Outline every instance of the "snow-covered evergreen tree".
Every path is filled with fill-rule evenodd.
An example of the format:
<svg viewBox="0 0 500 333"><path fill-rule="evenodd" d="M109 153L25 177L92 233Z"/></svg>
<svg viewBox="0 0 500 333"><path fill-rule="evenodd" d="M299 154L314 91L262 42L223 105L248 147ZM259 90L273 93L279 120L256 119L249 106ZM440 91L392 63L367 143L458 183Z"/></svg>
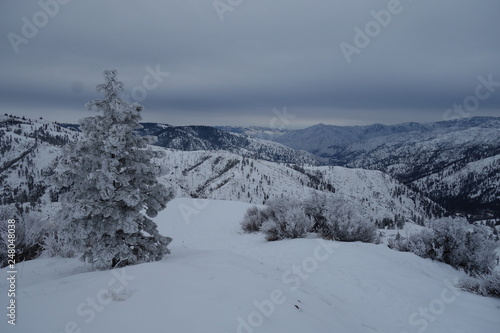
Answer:
<svg viewBox="0 0 500 333"><path fill-rule="evenodd" d="M133 131L142 128L140 124L142 106L136 103L130 104L120 98L119 94L123 91L123 83L116 79L116 70L104 70L105 83L97 86L97 90L104 95L104 99L93 101L87 104L87 109L97 111L103 114L86 118L80 121L80 128L83 134L83 139L67 147L59 164L56 179L63 193L60 197L62 208L60 215L64 225L62 237L79 252L83 253L81 259L102 269L158 260L170 251L166 248L172 239L160 235L155 224L150 218L166 207L166 203L173 198L173 192L158 182L157 177L165 173L164 168L154 164L152 160L163 156L163 151L149 149L147 145L153 143L155 138L136 135Z"/></svg>

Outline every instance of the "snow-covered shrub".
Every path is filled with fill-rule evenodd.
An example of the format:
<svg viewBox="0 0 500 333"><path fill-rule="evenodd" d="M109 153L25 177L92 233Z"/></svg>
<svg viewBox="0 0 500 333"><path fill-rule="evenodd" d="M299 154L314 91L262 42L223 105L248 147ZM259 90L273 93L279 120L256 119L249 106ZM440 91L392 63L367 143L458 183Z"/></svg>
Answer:
<svg viewBox="0 0 500 333"><path fill-rule="evenodd" d="M419 256L426 258L431 257L432 252L436 251L441 252L439 249L433 249L433 242L434 234L432 231L423 229L421 232L409 235L408 237L403 237L398 233L395 238L390 238L388 241L388 246L392 249L403 252L410 252L414 253Z"/></svg>
<svg viewBox="0 0 500 333"><path fill-rule="evenodd" d="M266 209L259 209L256 205L247 210L241 223L242 229L246 232L251 233L260 231L261 227L265 220L269 219L269 209L265 208Z"/></svg>
<svg viewBox="0 0 500 333"><path fill-rule="evenodd" d="M336 198L328 200L323 223L318 227L318 231L322 238L350 242L354 241L369 242L374 242L377 235L375 223L364 217L359 213L351 203L344 199L340 198Z"/></svg>
<svg viewBox="0 0 500 333"><path fill-rule="evenodd" d="M321 228L323 228L326 221L325 214L326 209L328 201L326 194L319 194L313 191L310 196L303 201L303 205L306 215L313 219L314 225L311 231L319 233Z"/></svg>
<svg viewBox="0 0 500 333"><path fill-rule="evenodd" d="M51 257L55 257L58 256L66 258L70 258L75 256L76 254L73 247L60 235L60 226L54 223L48 224L48 230L47 234L44 239L43 249L45 254Z"/></svg>
<svg viewBox="0 0 500 333"><path fill-rule="evenodd" d="M408 247L408 243L407 239L402 237L398 232L395 237L392 237L388 239L388 247L395 250L403 252L410 252Z"/></svg>
<svg viewBox="0 0 500 333"><path fill-rule="evenodd" d="M434 237L432 246L437 250L431 258L447 263L456 268L462 268L467 272L481 274L489 273L494 265L496 254L495 252L496 246L495 242L489 238L488 230L483 226L477 226L469 224L467 220L463 218L443 218L431 221L430 226L434 232Z"/></svg>
<svg viewBox="0 0 500 333"><path fill-rule="evenodd" d="M464 277L458 281L457 286L463 290L479 294L485 296L491 296L500 298L500 272L497 271L490 274L483 274L476 276L468 276Z"/></svg>
<svg viewBox="0 0 500 333"><path fill-rule="evenodd" d="M313 193L312 196L304 201L305 213L314 220L314 224L312 231L316 232L322 237L326 239L334 239L340 241L353 241L374 242L377 238L376 225L367 218L361 215L356 208L348 201L341 197L321 195Z"/></svg>
<svg viewBox="0 0 500 333"><path fill-rule="evenodd" d="M334 239L340 241L351 241L374 242L377 238L375 223L360 215L353 205L345 199L312 193L310 198L303 201L291 198L283 198L270 200L266 208L262 209L255 207L250 208L246 213L242 222L242 229L247 232L262 231L268 240L277 240L287 238L296 238L305 237L308 232L315 232L325 239Z"/></svg>
<svg viewBox="0 0 500 333"><path fill-rule="evenodd" d="M15 228L15 245L16 251L15 258L16 262L34 259L39 256L43 249L43 242L48 230L47 221L39 212L30 212L22 215L16 219ZM0 242L0 256L1 266L3 267L7 265L8 244L7 231L8 220L16 216L13 210L8 207L1 207L0 211L0 233L1 237Z"/></svg>
<svg viewBox="0 0 500 333"><path fill-rule="evenodd" d="M434 257L438 258L442 256L443 250L442 248L438 247L437 248L433 242L434 234L432 231L424 229L418 233L412 234L408 238L407 251L414 253L421 257Z"/></svg>
<svg viewBox="0 0 500 333"><path fill-rule="evenodd" d="M314 223L312 219L305 214L303 206L299 202L295 202L292 200L286 200L281 199L272 201L269 205L269 218L261 225L261 230L265 235L267 240L271 241L289 238L301 238L305 237L312 227Z"/></svg>
<svg viewBox="0 0 500 333"><path fill-rule="evenodd" d="M490 239L488 231L484 226L477 226L469 224L467 220L463 218L452 218L448 217L431 221L429 224L430 230L423 230L406 238L398 238L389 241L389 247L402 251L412 252L422 257L440 261L448 264L456 268L460 268L471 274L485 274L489 273L494 265L496 255L495 251L496 245L494 241Z"/></svg>

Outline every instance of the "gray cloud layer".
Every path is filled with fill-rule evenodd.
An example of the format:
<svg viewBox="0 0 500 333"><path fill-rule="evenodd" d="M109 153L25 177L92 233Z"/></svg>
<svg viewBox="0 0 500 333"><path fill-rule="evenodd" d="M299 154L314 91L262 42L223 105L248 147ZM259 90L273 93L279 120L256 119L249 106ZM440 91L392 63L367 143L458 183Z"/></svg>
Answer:
<svg viewBox="0 0 500 333"><path fill-rule="evenodd" d="M408 121L441 121L446 110L476 94L479 75L500 83L500 45L498 41L500 2L496 0L467 1L463 0L400 0L335 1L331 0L202 0L170 1L150 0L140 1L120 0L41 0L37 1L5 1L0 4L0 67L0 111L61 121L73 122L88 114L82 106L85 102L99 97L93 87L102 81L101 70L116 67L131 99L139 99L146 108L144 120L177 124L268 125L274 116L273 109L286 109L295 116L288 126L299 127L320 122L338 124L394 123ZM500 115L500 87L494 86L488 98L468 99L470 115ZM349 64L340 46L342 42L358 47ZM148 68L170 73L155 81L149 74ZM355 26L366 33L370 41L362 36L355 40ZM27 19L38 31L24 27ZM386 14L388 7L395 9L389 20ZM376 23L372 11L380 14L380 23ZM219 14L213 4L219 4ZM25 39L21 42L12 34ZM466 115L455 111L452 115Z"/></svg>

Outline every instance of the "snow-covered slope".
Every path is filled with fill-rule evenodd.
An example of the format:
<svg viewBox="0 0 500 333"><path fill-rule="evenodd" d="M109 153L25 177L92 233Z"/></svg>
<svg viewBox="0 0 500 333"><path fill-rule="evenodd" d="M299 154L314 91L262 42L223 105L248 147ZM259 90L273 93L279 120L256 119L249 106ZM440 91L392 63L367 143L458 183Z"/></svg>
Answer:
<svg viewBox="0 0 500 333"><path fill-rule="evenodd" d="M48 180L53 171L55 159L60 155L62 146L68 142L76 140L78 133L64 128L55 123L40 119L34 120L13 116L0 116L0 177L2 185L0 196L0 204L10 204L15 203L19 204L28 203L34 204L50 200L46 191L50 184ZM42 201L41 195L47 195Z"/></svg>
<svg viewBox="0 0 500 333"><path fill-rule="evenodd" d="M284 163L295 163L318 164L318 160L311 154L304 151L299 151L283 145L279 143L264 140L243 134L229 132L222 129L209 126L173 126L157 123L143 123L144 128L138 131L140 134L157 136L158 141L155 145L172 149L190 151L202 150L213 151L222 150L231 152L240 155L244 155L255 158Z"/></svg>
<svg viewBox="0 0 500 333"><path fill-rule="evenodd" d="M296 149L302 149L313 153L319 157L328 158L331 164L359 168L379 170L387 173L409 185L417 188L431 198L453 211L469 213L479 216L488 213L500 217L500 165L498 161L500 157L500 118L488 117L476 117L450 121L426 124L409 123L389 126L377 124L369 126L344 127L340 126L317 125L303 130L289 131L275 140Z"/></svg>
<svg viewBox="0 0 500 333"><path fill-rule="evenodd" d="M322 333L340 332L355 333L383 332L388 333L414 332L459 333L496 333L500 324L500 300L483 297L457 290L452 284L461 274L444 264L432 262L409 253L396 252L383 245L356 243L338 243L313 239L302 239L266 242L261 234L241 234L239 223L249 204L233 202L192 199L176 199L155 219L161 233L173 237L172 253L161 261L109 271L90 272L75 259L43 258L19 264L16 284L17 326L8 325L6 315L0 322L0 332L34 332L151 333L166 332L213 333L217 332ZM7 279L1 278L0 285L2 300L7 294ZM7 269L2 269L0 275L7 276Z"/></svg>
<svg viewBox="0 0 500 333"><path fill-rule="evenodd" d="M397 213L408 221L415 221L434 216L441 211L440 207L428 199L416 193L389 176L379 171L356 169L349 169L341 167L307 167L291 166L243 157L226 152L208 152L204 151L192 152L175 151L169 150L163 162L170 171L163 179L166 185L174 187L178 196L189 196L203 198L243 201L251 203L262 204L271 198L282 197L307 198L314 191L320 191L329 195L342 196L350 201L371 220L380 220L386 217L393 219Z"/></svg>

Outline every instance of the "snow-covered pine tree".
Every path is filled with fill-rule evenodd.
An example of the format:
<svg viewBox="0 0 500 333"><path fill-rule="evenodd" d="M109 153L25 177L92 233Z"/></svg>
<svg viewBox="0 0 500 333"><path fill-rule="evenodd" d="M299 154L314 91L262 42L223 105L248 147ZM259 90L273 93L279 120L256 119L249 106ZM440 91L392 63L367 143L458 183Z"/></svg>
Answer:
<svg viewBox="0 0 500 333"><path fill-rule="evenodd" d="M136 103L130 104L120 98L119 94L123 91L123 83L117 80L117 70L104 70L105 83L97 86L97 91L104 95L104 99L91 101L85 106L90 110L102 112L102 114L80 120L80 128L83 134L83 139L66 147L57 169L56 176L57 182L63 193L60 197L62 207L60 216L63 223L62 234L66 241L82 254L82 259L100 269L105 269L158 260L169 253L168 246L172 239L159 234L156 225L150 218L166 207L167 202L173 198L173 192L158 182L157 177L165 173L165 169L153 163L152 159L163 157L164 152L150 149L147 145L153 143L156 138L136 135L133 130L143 128L140 124L142 106Z"/></svg>

